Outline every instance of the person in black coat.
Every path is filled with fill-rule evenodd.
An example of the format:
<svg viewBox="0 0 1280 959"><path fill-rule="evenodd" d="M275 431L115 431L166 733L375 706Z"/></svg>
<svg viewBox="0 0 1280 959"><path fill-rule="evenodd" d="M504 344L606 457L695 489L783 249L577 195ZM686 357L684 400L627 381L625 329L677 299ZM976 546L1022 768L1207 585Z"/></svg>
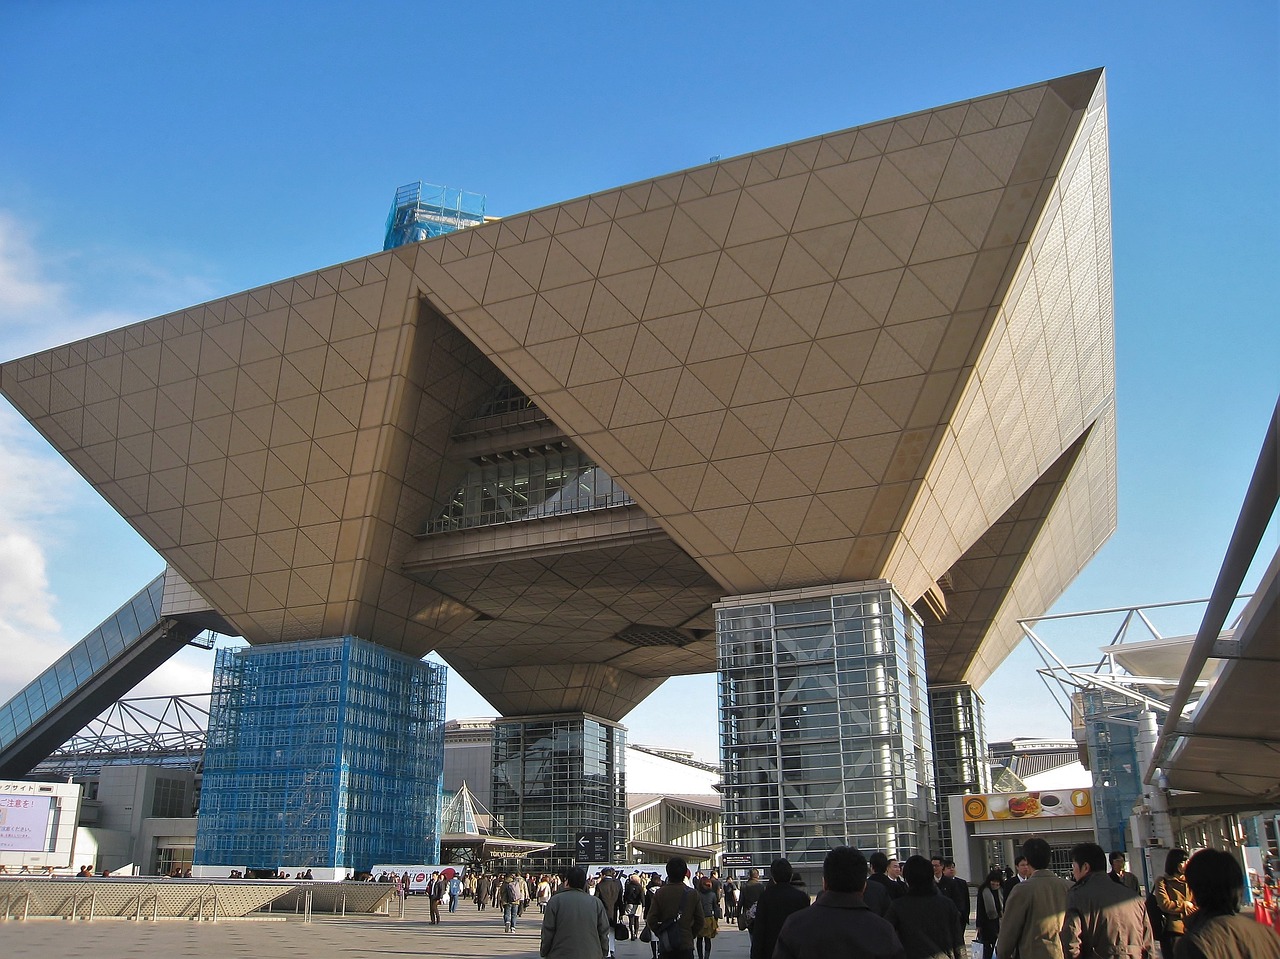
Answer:
<svg viewBox="0 0 1280 959"><path fill-rule="evenodd" d="M991 959L999 933L1000 919L1003 913L1004 896L1001 886L1003 877L999 869L992 869L978 892L976 908L978 940L983 943L983 959Z"/></svg>
<svg viewBox="0 0 1280 959"><path fill-rule="evenodd" d="M831 849L826 855L823 866L823 889L810 908L797 911L788 917L779 934L772 959L906 959L903 944L889 922L873 913L862 894L866 885L867 863L861 852L847 845ZM940 905L950 906L934 894Z"/></svg>
<svg viewBox="0 0 1280 959"><path fill-rule="evenodd" d="M897 861L891 859L883 852L874 852L868 857L871 873L868 877L868 883L875 883L884 888L890 901L899 898L907 893L906 884L899 879L895 881L889 874L890 864Z"/></svg>
<svg viewBox="0 0 1280 959"><path fill-rule="evenodd" d="M786 858L778 858L770 865L771 880L761 893L756 905L756 914L751 926L751 959L772 959L777 939L783 924L788 916L810 905L809 895L792 884L793 868Z"/></svg>
<svg viewBox="0 0 1280 959"><path fill-rule="evenodd" d="M939 888L956 906L961 917L962 927L967 927L971 913L971 903L969 886L966 880L955 875L955 863L953 859L948 858L943 861L943 877L938 883Z"/></svg>
<svg viewBox="0 0 1280 959"><path fill-rule="evenodd" d="M901 939L907 959L936 959L943 956L949 959L964 959L964 928L961 924L959 912L950 898L939 893L933 877L933 866L921 856L911 856L904 865L903 872L909 887L909 894L893 901L886 917Z"/></svg>

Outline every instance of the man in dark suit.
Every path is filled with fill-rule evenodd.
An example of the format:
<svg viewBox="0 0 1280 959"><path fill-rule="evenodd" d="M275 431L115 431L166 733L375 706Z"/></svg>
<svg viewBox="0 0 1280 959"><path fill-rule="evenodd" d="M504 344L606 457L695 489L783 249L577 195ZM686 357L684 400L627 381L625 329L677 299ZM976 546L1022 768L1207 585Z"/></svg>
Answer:
<svg viewBox="0 0 1280 959"><path fill-rule="evenodd" d="M955 903L962 920L962 927L967 927L971 914L970 890L967 881L955 875L955 863L953 859L948 858L943 861L943 876L939 883L939 889Z"/></svg>
<svg viewBox="0 0 1280 959"><path fill-rule="evenodd" d="M1126 857L1124 852L1117 851L1111 853L1109 859L1111 868L1108 874L1109 878L1114 882L1125 886L1136 893L1140 893L1140 889L1138 879L1133 873L1126 871Z"/></svg>
<svg viewBox="0 0 1280 959"><path fill-rule="evenodd" d="M1013 876L1005 881L1002 885L1003 900L1007 902L1010 893L1030 875L1032 871L1029 866L1025 855L1019 854L1015 861L1015 872Z"/></svg>
<svg viewBox="0 0 1280 959"><path fill-rule="evenodd" d="M754 910L763 891L766 887L760 879L760 870L752 868L749 873L748 881L741 886L739 897L737 920L739 929L751 931L755 914Z"/></svg>
<svg viewBox="0 0 1280 959"><path fill-rule="evenodd" d="M868 877L868 884L874 883L880 885L887 891L890 902L906 894L907 890L906 882L895 882L889 875L890 864L897 861L892 860L883 852L873 852L868 859L871 873Z"/></svg>

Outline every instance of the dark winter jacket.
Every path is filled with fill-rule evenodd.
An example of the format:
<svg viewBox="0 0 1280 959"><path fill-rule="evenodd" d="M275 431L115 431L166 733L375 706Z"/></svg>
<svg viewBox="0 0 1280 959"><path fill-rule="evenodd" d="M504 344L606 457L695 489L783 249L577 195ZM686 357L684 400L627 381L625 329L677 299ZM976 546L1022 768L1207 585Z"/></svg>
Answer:
<svg viewBox="0 0 1280 959"><path fill-rule="evenodd" d="M809 896L801 889L790 884L781 884L770 880L761 893L757 905L756 917L752 925L751 959L771 959L776 941L784 923L791 914L809 906Z"/></svg>
<svg viewBox="0 0 1280 959"><path fill-rule="evenodd" d="M868 906L860 893L825 891L818 896L813 905L788 917L782 928L772 955L773 959L813 959L817 957L839 957L843 959L904 959L908 956L898 935L888 921L876 915Z"/></svg>
<svg viewBox="0 0 1280 959"><path fill-rule="evenodd" d="M946 896L939 893L921 893L913 891L906 896L892 902L886 917L900 938L908 959L963 959L964 945L961 917L954 903Z"/></svg>

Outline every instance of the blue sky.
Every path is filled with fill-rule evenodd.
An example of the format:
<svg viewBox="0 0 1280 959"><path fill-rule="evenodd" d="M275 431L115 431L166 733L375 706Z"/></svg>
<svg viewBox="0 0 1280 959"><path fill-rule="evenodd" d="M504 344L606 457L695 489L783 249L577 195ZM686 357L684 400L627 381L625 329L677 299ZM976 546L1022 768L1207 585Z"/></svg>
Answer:
<svg viewBox="0 0 1280 959"><path fill-rule="evenodd" d="M488 212L501 216L730 155L1092 68L1108 68L1118 360L1120 529L1054 608L1063 611L1208 596L1280 387L1280 321L1277 316L1279 66L1275 2L1074 4L662 3L605 4L241 3L196 4L9 0L0 5L0 358L6 359L378 250L385 213L397 185L421 179L488 194ZM159 571L161 560L5 405L0 425L0 694L7 696ZM633 741L684 744L710 759L716 752L714 680L674 679L627 718ZM985 687L990 737L1068 734L1067 724L1041 697L1031 652L1020 649ZM142 692L207 690L210 658L187 654ZM451 716L490 712L451 675ZM1092 659L1094 640L1068 635L1057 641L1070 660ZM1273 553L1280 535L1273 524L1263 549Z"/></svg>

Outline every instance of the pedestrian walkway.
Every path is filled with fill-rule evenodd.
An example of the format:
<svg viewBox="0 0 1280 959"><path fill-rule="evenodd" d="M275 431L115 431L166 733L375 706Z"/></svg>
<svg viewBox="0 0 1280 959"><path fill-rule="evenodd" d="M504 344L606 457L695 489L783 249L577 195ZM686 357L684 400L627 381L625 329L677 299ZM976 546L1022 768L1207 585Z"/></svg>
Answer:
<svg viewBox="0 0 1280 959"><path fill-rule="evenodd" d="M537 957L541 917L535 905L525 911L514 934L503 933L501 910L476 911L474 904L463 900L456 913L444 913L441 924L430 925L426 897L409 897L403 917L330 917L317 914L310 924L295 916L198 922L190 920L137 921L99 918L92 922L51 919L0 922L0 950L7 959L45 959L59 955L91 955L98 959L132 959L146 955L176 957L216 956L220 959L259 959L263 956L305 956L309 959L407 959L411 957L466 959L473 957ZM723 931L713 941L713 959L748 959L750 938L730 923L721 923ZM651 959L650 945L634 941L618 943L617 959Z"/></svg>

